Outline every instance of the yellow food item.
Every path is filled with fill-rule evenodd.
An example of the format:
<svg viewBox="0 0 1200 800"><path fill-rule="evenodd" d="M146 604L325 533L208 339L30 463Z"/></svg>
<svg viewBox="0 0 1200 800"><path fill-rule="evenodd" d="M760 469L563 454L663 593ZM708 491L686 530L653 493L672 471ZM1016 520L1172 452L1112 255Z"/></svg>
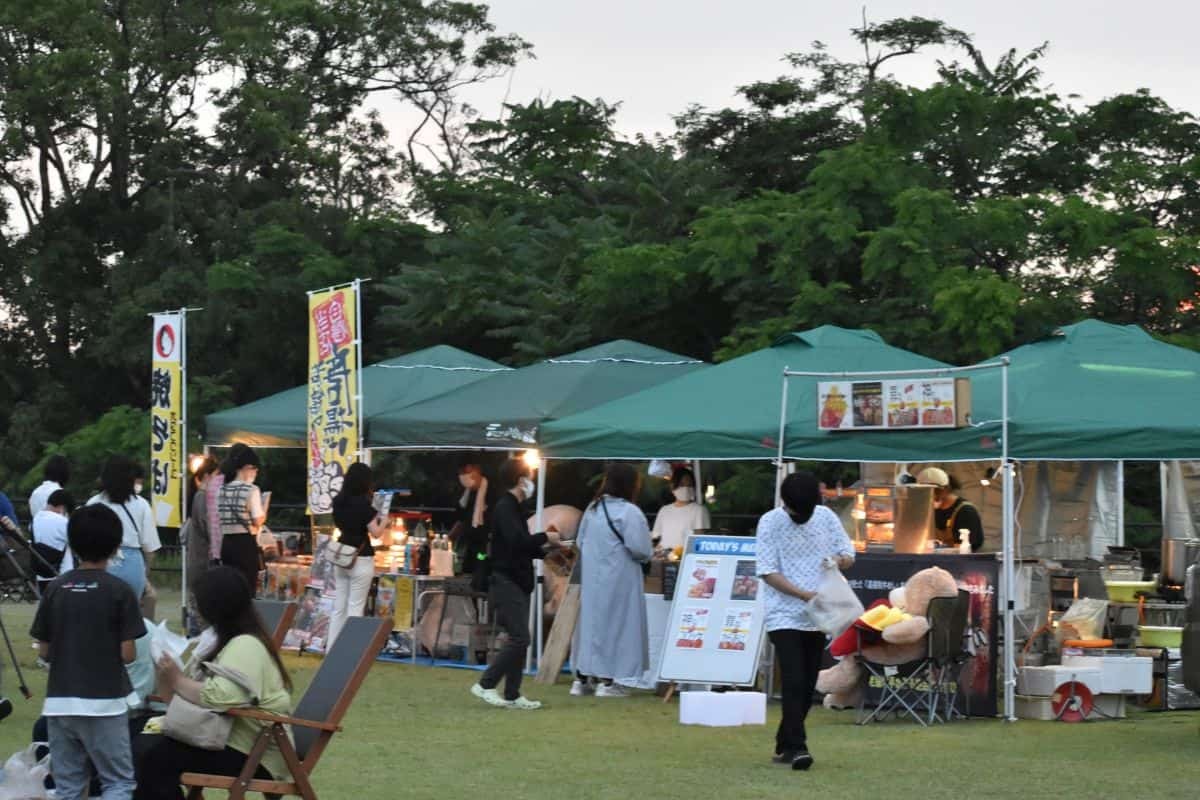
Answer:
<svg viewBox="0 0 1200 800"><path fill-rule="evenodd" d="M877 606L866 611L860 616L860 620L874 628L879 628L881 623L888 615L891 609L885 606Z"/></svg>

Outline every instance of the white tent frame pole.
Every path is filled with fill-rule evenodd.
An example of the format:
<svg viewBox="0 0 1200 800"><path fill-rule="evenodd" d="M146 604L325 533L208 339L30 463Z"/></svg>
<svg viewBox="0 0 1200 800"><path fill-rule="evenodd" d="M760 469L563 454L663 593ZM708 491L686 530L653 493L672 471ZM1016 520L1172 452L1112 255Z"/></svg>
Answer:
<svg viewBox="0 0 1200 800"><path fill-rule="evenodd" d="M1004 648L1004 716L1007 721L1015 721L1016 663L1014 617L1015 608L1014 589L1014 527L1015 507L1013 465L1009 457L1010 448L1009 435L1009 360L1006 356L1001 361L1001 445L1002 449L1004 501L1003 512L1002 577L1005 602L1003 610Z"/></svg>
<svg viewBox="0 0 1200 800"><path fill-rule="evenodd" d="M1116 537L1116 542L1117 546L1125 546L1125 472L1123 459L1117 462L1116 479L1116 498L1117 502L1116 517L1117 526Z"/></svg>
<svg viewBox="0 0 1200 800"><path fill-rule="evenodd" d="M781 490L784 477L784 461L785 439L789 386L789 371L786 365L783 372L780 413L780 421L777 445L777 457L775 463L776 471L775 504L777 508L782 505L781 496Z"/></svg>
<svg viewBox="0 0 1200 800"><path fill-rule="evenodd" d="M1168 524L1168 478L1169 461L1160 461L1160 518L1162 526L1162 535L1164 539L1169 535Z"/></svg>
<svg viewBox="0 0 1200 800"><path fill-rule="evenodd" d="M544 598L544 563L542 559L535 559L536 575L534 602L532 609L535 615L535 624L533 628L535 636L533 651L536 665L540 669L543 652ZM535 532L541 532L545 530L544 519L546 479L548 471L548 462L542 458L537 471Z"/></svg>

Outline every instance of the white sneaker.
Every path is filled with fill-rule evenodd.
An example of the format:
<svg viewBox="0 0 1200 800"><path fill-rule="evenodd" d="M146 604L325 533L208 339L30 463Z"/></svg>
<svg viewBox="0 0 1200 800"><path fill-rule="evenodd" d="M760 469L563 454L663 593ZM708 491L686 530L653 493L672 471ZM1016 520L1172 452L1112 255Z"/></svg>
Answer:
<svg viewBox="0 0 1200 800"><path fill-rule="evenodd" d="M591 695L595 692L595 688L590 681L575 679L571 685L570 696L579 697Z"/></svg>
<svg viewBox="0 0 1200 800"><path fill-rule="evenodd" d="M508 707L512 705L512 702L507 700L494 688L486 689L479 684L476 684L471 687L471 693L476 697L482 700L487 704L498 707Z"/></svg>
<svg viewBox="0 0 1200 800"><path fill-rule="evenodd" d="M514 701L506 701L508 708L520 710L536 710L542 708L542 703L539 701L531 700L523 696L519 696Z"/></svg>
<svg viewBox="0 0 1200 800"><path fill-rule="evenodd" d="M624 687L617 684L605 684L601 683L595 688L595 697L621 698L630 696L629 690Z"/></svg>

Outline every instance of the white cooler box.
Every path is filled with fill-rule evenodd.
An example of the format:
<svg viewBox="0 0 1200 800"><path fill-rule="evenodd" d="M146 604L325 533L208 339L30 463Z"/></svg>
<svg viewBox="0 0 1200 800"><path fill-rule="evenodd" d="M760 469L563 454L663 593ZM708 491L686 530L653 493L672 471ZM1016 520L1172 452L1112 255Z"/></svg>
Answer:
<svg viewBox="0 0 1200 800"><path fill-rule="evenodd" d="M1101 669L1101 694L1150 694L1153 687L1153 659L1145 657L1065 655L1061 658L1063 667L1096 668Z"/></svg>
<svg viewBox="0 0 1200 800"><path fill-rule="evenodd" d="M749 725L764 725L766 721L766 694L758 692L729 692L685 691L680 693L679 720L681 724L719 727Z"/></svg>
<svg viewBox="0 0 1200 800"><path fill-rule="evenodd" d="M1055 665L1051 666L1029 666L1021 668L1017 682L1017 695L1048 697L1060 686L1071 681L1083 684L1094 694L1102 694L1102 670L1098 667L1089 667L1069 665Z"/></svg>

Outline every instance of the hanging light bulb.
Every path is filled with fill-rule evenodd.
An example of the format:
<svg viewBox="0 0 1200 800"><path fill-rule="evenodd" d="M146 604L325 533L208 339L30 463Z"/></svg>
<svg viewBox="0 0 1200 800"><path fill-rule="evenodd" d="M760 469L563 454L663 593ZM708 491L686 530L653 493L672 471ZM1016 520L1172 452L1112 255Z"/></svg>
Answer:
<svg viewBox="0 0 1200 800"><path fill-rule="evenodd" d="M525 450L522 456L523 462L529 467L534 470L538 470L541 465L541 460L539 451L536 449Z"/></svg>

